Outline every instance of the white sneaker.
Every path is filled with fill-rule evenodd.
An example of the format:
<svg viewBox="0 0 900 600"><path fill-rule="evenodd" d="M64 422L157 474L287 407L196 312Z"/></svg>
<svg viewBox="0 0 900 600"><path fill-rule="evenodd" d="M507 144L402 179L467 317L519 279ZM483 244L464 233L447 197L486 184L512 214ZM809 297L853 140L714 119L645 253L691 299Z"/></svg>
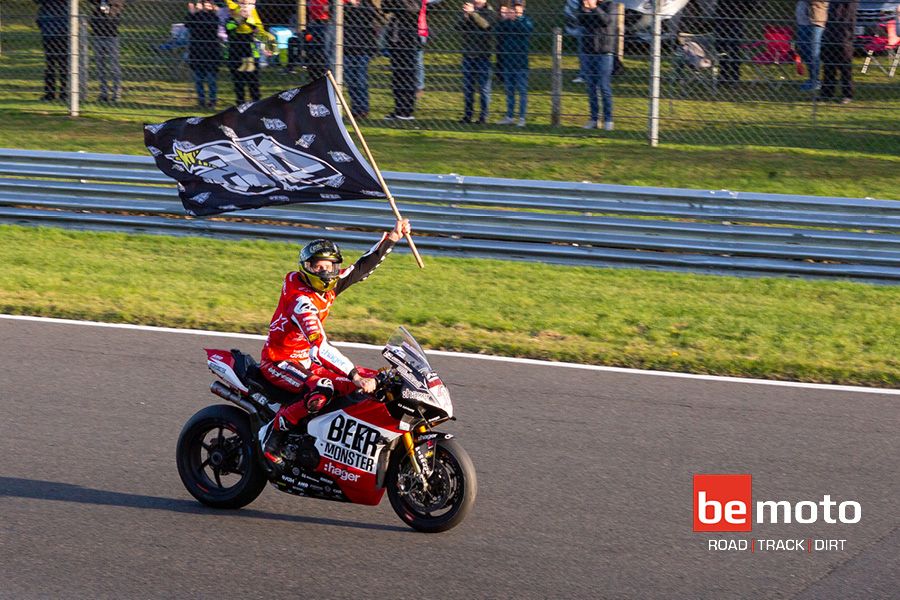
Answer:
<svg viewBox="0 0 900 600"><path fill-rule="evenodd" d="M598 126L598 121L596 120L590 120L581 128L586 129L596 129Z"/></svg>
<svg viewBox="0 0 900 600"><path fill-rule="evenodd" d="M603 129L606 131L611 131L614 129L614 125L613 121L605 121L603 125Z"/></svg>
<svg viewBox="0 0 900 600"><path fill-rule="evenodd" d="M579 84L581 83L585 83L585 81L581 76L577 76L570 81L573 83Z"/></svg>
<svg viewBox="0 0 900 600"><path fill-rule="evenodd" d="M511 125L514 123L514 119L511 117L507 116L497 122L498 125Z"/></svg>
<svg viewBox="0 0 900 600"><path fill-rule="evenodd" d="M526 120L524 117L520 117L517 123L518 128L519 127L525 127L526 125Z"/></svg>

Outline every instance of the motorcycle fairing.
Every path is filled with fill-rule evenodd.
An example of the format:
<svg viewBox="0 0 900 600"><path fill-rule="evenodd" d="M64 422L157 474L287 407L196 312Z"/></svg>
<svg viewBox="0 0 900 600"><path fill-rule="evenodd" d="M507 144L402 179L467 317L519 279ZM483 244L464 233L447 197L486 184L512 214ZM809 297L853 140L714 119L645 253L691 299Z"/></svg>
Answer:
<svg viewBox="0 0 900 600"><path fill-rule="evenodd" d="M382 403L370 399L341 409L323 414L311 420L307 427L307 432L315 438L315 446L321 457L316 472L333 480L347 498L354 503L375 505L380 502L385 490L381 487L387 463L384 459L391 443L403 433Z"/></svg>
<svg viewBox="0 0 900 600"><path fill-rule="evenodd" d="M233 387L245 393L250 392L244 384L237 375L234 370L235 361L233 356L230 351L215 349L205 349L208 360L207 360L209 369L215 374Z"/></svg>

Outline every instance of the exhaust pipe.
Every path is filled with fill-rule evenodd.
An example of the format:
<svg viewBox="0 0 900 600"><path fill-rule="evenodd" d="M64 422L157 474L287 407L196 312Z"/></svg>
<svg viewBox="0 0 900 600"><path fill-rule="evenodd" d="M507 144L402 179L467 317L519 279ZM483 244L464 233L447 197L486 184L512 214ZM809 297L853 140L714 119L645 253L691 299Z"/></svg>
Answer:
<svg viewBox="0 0 900 600"><path fill-rule="evenodd" d="M239 406L252 415L259 417L257 408L249 402L242 398L238 392L218 381L214 381L210 387L210 391L214 394L222 398Z"/></svg>

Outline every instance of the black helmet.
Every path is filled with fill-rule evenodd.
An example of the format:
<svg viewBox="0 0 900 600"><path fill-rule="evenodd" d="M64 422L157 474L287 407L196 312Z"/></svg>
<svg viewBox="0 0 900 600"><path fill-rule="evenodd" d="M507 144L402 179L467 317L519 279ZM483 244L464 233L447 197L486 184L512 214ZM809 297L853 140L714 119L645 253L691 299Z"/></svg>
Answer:
<svg viewBox="0 0 900 600"><path fill-rule="evenodd" d="M326 292L332 290L337 284L342 257L339 247L330 240L318 239L305 245L301 250L299 258L300 275L310 287L319 292ZM327 270L323 269L315 270L311 267L312 263L324 260L332 262L331 269Z"/></svg>

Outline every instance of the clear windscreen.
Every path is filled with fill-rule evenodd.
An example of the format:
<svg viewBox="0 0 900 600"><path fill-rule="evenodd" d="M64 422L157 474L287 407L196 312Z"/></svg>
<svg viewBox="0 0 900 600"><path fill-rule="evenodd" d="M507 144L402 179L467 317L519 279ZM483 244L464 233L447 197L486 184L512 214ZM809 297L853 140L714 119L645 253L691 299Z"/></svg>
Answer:
<svg viewBox="0 0 900 600"><path fill-rule="evenodd" d="M386 345L385 350L402 357L409 366L423 373L429 372L433 370L428 361L424 352L417 342L413 337L405 328L400 326L389 339Z"/></svg>

